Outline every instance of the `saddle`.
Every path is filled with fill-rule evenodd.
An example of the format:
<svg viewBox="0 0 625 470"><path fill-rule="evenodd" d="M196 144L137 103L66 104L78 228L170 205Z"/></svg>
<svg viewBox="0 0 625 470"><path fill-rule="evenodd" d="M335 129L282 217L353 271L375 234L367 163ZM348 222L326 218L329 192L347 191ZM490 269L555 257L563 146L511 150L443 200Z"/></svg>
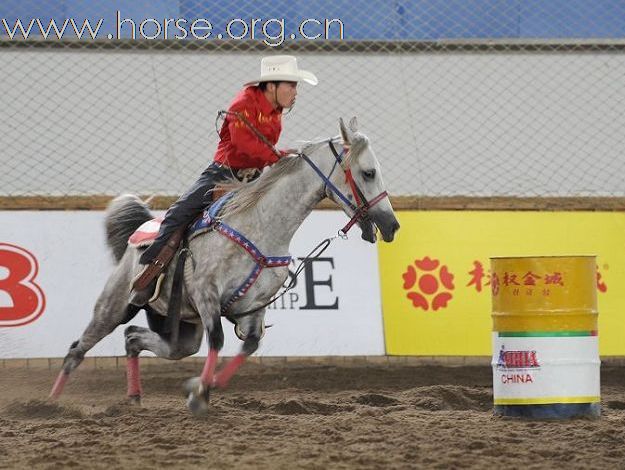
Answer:
<svg viewBox="0 0 625 470"><path fill-rule="evenodd" d="M163 278L161 274L165 272L169 264L178 251L186 232L191 236L203 227L197 227L198 221L204 220L208 215L210 210L213 218L227 200L224 196L228 193L226 189L213 189L213 203L195 220L191 224L181 227L175 231L158 254L135 278L132 284L136 292L146 289L158 277L156 291L150 302L158 297L158 292ZM129 244L136 247L149 246L157 235L162 218L146 222L133 233L129 239ZM241 182L248 183L258 178L262 171L257 168L245 168L233 172L233 176ZM216 204L221 201L221 204Z"/></svg>
<svg viewBox="0 0 625 470"><path fill-rule="evenodd" d="M215 217L230 197L226 195L226 191L220 190L214 192L215 202L206 208L191 224L180 227L174 232L164 246L151 263L147 265L134 279L132 285L137 292L146 289L158 277L156 290L150 301L156 300L164 274L171 261L179 250L182 241L186 234L188 241L202 231L208 230ZM134 247L148 247L157 236L163 219L159 217L148 221L143 224L129 237L128 244Z"/></svg>
<svg viewBox="0 0 625 470"><path fill-rule="evenodd" d="M172 235L158 254L138 275L133 282L133 289L138 290L145 290L155 278L163 273L176 253L187 229L187 225L177 229ZM149 245L149 243L145 243L143 246Z"/></svg>

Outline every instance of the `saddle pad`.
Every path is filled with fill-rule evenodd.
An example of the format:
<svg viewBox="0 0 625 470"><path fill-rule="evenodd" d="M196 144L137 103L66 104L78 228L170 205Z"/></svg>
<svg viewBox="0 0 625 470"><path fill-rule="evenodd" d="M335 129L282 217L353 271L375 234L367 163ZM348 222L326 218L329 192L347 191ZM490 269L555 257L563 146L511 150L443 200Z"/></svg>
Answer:
<svg viewBox="0 0 625 470"><path fill-rule="evenodd" d="M186 235L191 239L195 236L208 230L212 224L215 218L228 200L233 196L233 193L228 193L222 197L206 209L191 225ZM129 238L128 243L130 247L140 248L150 246L158 234L163 218L164 217L157 217L142 224Z"/></svg>
<svg viewBox="0 0 625 470"><path fill-rule="evenodd" d="M157 237L163 217L157 217L144 223L129 237L128 242L129 246L134 247L145 247L151 245L155 238Z"/></svg>

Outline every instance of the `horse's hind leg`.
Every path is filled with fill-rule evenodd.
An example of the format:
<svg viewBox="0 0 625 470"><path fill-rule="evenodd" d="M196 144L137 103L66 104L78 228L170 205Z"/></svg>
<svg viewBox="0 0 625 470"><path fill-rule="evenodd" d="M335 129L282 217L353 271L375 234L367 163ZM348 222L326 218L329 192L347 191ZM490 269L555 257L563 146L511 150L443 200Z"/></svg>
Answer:
<svg viewBox="0 0 625 470"><path fill-rule="evenodd" d="M134 403L140 403L142 393L139 364L139 353L144 350L149 350L161 358L176 360L189 356L197 352L201 345L203 334L202 325L196 325L181 321L178 340L173 346L167 339L151 329L131 325L125 329L125 343L127 355L127 372L128 398Z"/></svg>
<svg viewBox="0 0 625 470"><path fill-rule="evenodd" d="M119 325L130 321L141 308L127 303L130 289L129 280L124 276L120 265L109 279L94 308L94 316L79 339L71 344L68 354L64 358L63 365L51 392L50 397L55 399L59 397L70 374L83 360L86 353L91 349L102 339L109 334Z"/></svg>

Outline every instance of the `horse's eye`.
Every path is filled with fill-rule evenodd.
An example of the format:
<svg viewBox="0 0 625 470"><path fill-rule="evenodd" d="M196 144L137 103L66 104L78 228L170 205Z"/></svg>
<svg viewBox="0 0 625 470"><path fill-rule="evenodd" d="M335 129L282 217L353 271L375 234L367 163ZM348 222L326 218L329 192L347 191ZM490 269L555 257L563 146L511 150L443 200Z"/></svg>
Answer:
<svg viewBox="0 0 625 470"><path fill-rule="evenodd" d="M370 169L372 170L366 170L362 172L363 176L366 180L373 180L375 177L375 169Z"/></svg>

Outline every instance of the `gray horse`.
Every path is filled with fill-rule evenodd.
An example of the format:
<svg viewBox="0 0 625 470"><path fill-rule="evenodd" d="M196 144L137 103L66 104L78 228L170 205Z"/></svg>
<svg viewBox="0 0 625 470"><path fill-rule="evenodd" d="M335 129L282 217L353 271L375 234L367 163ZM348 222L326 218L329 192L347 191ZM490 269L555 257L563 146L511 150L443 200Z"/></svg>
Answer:
<svg viewBox="0 0 625 470"><path fill-rule="evenodd" d="M131 282L138 269L140 248L128 247L128 238L139 226L153 217L144 203L135 196L125 195L113 200L107 209L106 222L108 243L118 263L96 302L93 318L78 341L71 345L51 394L54 399L59 396L69 375L82 361L86 353L118 326L129 321L142 309L146 311L150 328L128 326L125 331L125 345L127 356L128 395L132 401L140 402L139 353L147 349L162 358L179 359L192 355L199 350L205 331L208 339L209 353L201 375L186 382L187 405L194 414L202 414L208 410L208 396L211 389L226 386L230 378L247 357L256 351L264 331L265 306L289 277L286 264L270 265L264 257L254 259L245 245L223 231L211 230L191 238L188 244L189 257L184 264L181 301L173 328L167 317L169 299L176 259L172 262L158 298L153 300L131 290ZM372 243L376 242L376 226L385 242L392 241L399 225L385 191L379 164L366 136L359 132L354 117L348 127L340 120L340 137L307 143L302 146L300 155L284 158L262 174L256 181L239 186L222 209L216 221L242 235L264 255L285 257L294 233L319 202L327 197L336 202L361 229L363 239ZM220 316L228 316L235 324L235 332L243 342L241 352L216 373L218 353L225 342ZM238 297L243 285L246 294ZM343 150L339 156L335 146Z"/></svg>

